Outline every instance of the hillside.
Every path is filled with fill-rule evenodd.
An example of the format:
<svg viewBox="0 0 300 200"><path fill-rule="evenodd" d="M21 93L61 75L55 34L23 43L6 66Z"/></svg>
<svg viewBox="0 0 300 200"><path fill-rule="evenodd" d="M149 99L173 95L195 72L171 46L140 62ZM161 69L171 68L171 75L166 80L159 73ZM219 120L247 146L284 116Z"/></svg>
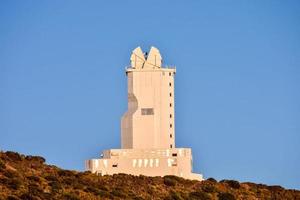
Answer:
<svg viewBox="0 0 300 200"><path fill-rule="evenodd" d="M247 200L264 199L275 199L300 200L300 191L292 190L287 190L279 186L269 186L261 184L247 183L241 183L231 180L225 180L218 182L211 178L202 182L186 180L175 176L156 177L136 176L121 174L110 176L99 176L87 172L83 172L64 170L54 166L45 164L45 159L38 156L27 156L12 152L0 152L0 199L18 200L59 199L66 200L89 199L181 199L226 200L243 199Z"/></svg>

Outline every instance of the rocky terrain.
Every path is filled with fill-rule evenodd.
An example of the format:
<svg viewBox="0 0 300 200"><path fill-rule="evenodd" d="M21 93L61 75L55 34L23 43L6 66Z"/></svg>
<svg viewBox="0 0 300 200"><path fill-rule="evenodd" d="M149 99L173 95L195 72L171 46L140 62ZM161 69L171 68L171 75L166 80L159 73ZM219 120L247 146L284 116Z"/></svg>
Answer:
<svg viewBox="0 0 300 200"><path fill-rule="evenodd" d="M0 200L31 200L48 199L71 200L85 199L89 200L104 199L162 199L169 200L173 199L177 200L184 199L217 200L233 200L237 199L246 200L271 199L286 200L300 200L300 191L284 189L282 186L270 186L246 182L242 183L232 180L223 180L219 182L212 178L201 182L188 180L174 176L156 177L136 176L121 174L110 176L100 176L87 172L83 172L64 170L52 165L47 165L44 158L37 156L27 156L14 152L0 152Z"/></svg>

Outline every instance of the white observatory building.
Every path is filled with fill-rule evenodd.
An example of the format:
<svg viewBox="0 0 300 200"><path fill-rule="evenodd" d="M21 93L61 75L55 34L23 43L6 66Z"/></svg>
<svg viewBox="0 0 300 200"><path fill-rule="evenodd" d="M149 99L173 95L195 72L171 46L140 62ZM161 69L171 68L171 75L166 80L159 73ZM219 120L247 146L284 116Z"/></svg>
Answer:
<svg viewBox="0 0 300 200"><path fill-rule="evenodd" d="M126 70L126 74L128 78L128 111L122 116L121 123L121 149L114 149L104 150L99 159L86 160L86 169L94 173L105 175L106 174L112 174L123 173L135 175L156 176L174 175L189 179L204 180L201 174L192 173L192 153L190 148L175 148L175 114L174 110L175 106L174 97L174 76L177 69L168 67L162 67L162 58L158 49L152 46L149 53L143 53L140 47L134 49L131 55L131 65Z"/></svg>

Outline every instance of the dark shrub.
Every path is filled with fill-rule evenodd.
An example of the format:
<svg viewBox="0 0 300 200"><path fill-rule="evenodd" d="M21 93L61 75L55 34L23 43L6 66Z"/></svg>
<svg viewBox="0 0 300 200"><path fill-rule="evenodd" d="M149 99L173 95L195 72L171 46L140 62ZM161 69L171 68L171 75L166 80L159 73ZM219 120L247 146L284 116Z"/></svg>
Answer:
<svg viewBox="0 0 300 200"><path fill-rule="evenodd" d="M170 191L170 199L175 200L183 200L183 197L180 195L181 194L175 191Z"/></svg>
<svg viewBox="0 0 300 200"><path fill-rule="evenodd" d="M235 189L239 189L240 187L240 183L238 181L232 180L223 180L219 182L224 183L225 183L229 185L231 188Z"/></svg>
<svg viewBox="0 0 300 200"><path fill-rule="evenodd" d="M176 181L177 180L173 179L173 177L166 176L162 179L164 180L164 184L168 186L175 186L176 185Z"/></svg>
<svg viewBox="0 0 300 200"><path fill-rule="evenodd" d="M113 196L122 198L126 198L127 196L125 192L123 191L118 190L120 189L114 189L111 193Z"/></svg>
<svg viewBox="0 0 300 200"><path fill-rule="evenodd" d="M12 195L9 195L7 198L7 200L19 200L21 199L17 197Z"/></svg>
<svg viewBox="0 0 300 200"><path fill-rule="evenodd" d="M11 178L18 177L18 175L15 171L9 170L5 170L3 173L4 176L11 179Z"/></svg>
<svg viewBox="0 0 300 200"><path fill-rule="evenodd" d="M196 200L200 200L198 199L203 200L211 200L211 196L204 192L200 191L194 191L196 192L192 192L189 194L189 198L187 199Z"/></svg>
<svg viewBox="0 0 300 200"><path fill-rule="evenodd" d="M31 175L33 176L28 176L27 179L31 181L38 182L40 182L40 178L37 176Z"/></svg>
<svg viewBox="0 0 300 200"><path fill-rule="evenodd" d="M172 175L167 175L163 177L166 178L164 177L172 179L180 183L183 183L187 181L184 179L184 178Z"/></svg>
<svg viewBox="0 0 300 200"><path fill-rule="evenodd" d="M80 199L76 194L70 193L65 193L63 196L63 200L80 200Z"/></svg>
<svg viewBox="0 0 300 200"><path fill-rule="evenodd" d="M33 196L38 196L43 193L43 191L38 184L34 183L30 183L32 184L29 184L28 189L29 193Z"/></svg>
<svg viewBox="0 0 300 200"><path fill-rule="evenodd" d="M79 174L84 176L85 175L89 175L93 173L90 171L83 171L85 172L82 172Z"/></svg>
<svg viewBox="0 0 300 200"><path fill-rule="evenodd" d="M109 191L109 187L105 185L102 185L102 184L98 186L99 189L105 191Z"/></svg>
<svg viewBox="0 0 300 200"><path fill-rule="evenodd" d="M236 200L236 198L234 197L235 196L229 193L219 193L218 196L219 200Z"/></svg>
<svg viewBox="0 0 300 200"><path fill-rule="evenodd" d="M272 191L279 191L284 190L284 188L280 186L276 185L272 185L274 186L268 186L267 188Z"/></svg>
<svg viewBox="0 0 300 200"><path fill-rule="evenodd" d="M22 184L22 181L17 178L12 178L11 180L10 178L8 184L9 188L16 190L18 190Z"/></svg>
<svg viewBox="0 0 300 200"><path fill-rule="evenodd" d="M140 178L138 179L145 180L149 177L142 175L137 176ZM114 178L114 175L113 176Z"/></svg>
<svg viewBox="0 0 300 200"><path fill-rule="evenodd" d="M28 155L30 156L26 156L25 159L29 161L37 162L41 164L45 163L46 160L44 160L46 159L40 156L34 156Z"/></svg>
<svg viewBox="0 0 300 200"><path fill-rule="evenodd" d="M1 158L0 160L0 170L3 169L7 168L6 167L5 162L4 164L4 160L3 162Z"/></svg>
<svg viewBox="0 0 300 200"><path fill-rule="evenodd" d="M32 194L28 193L25 193L23 194L19 197L23 200L38 200L41 199L37 197Z"/></svg>
<svg viewBox="0 0 300 200"><path fill-rule="evenodd" d="M136 196L131 199L136 200L143 200L145 199L139 196Z"/></svg>
<svg viewBox="0 0 300 200"><path fill-rule="evenodd" d="M217 191L216 187L214 185L210 184L204 184L206 185L202 185L202 187L201 187L203 191L209 193L213 193Z"/></svg>
<svg viewBox="0 0 300 200"><path fill-rule="evenodd" d="M58 182L53 182L55 181L51 182L50 181L49 186L51 186L51 192L54 193L59 193L62 188L61 184Z"/></svg>
<svg viewBox="0 0 300 200"><path fill-rule="evenodd" d="M96 188L92 187L88 187L84 189L85 192L92 193L95 195L100 195L100 190Z"/></svg>
<svg viewBox="0 0 300 200"><path fill-rule="evenodd" d="M213 178L209 178L206 180L214 183L218 183L216 182L218 181Z"/></svg>
<svg viewBox="0 0 300 200"><path fill-rule="evenodd" d="M10 160L15 161L22 161L22 157L19 153L11 151L7 151L5 154L9 157Z"/></svg>
<svg viewBox="0 0 300 200"><path fill-rule="evenodd" d="M52 175L49 175L45 176L45 179L49 181L58 181L57 177L56 177Z"/></svg>
<svg viewBox="0 0 300 200"><path fill-rule="evenodd" d="M69 170L59 170L58 173L59 176L74 176L74 172L73 172Z"/></svg>
<svg viewBox="0 0 300 200"><path fill-rule="evenodd" d="M5 177L0 177L0 185L7 185L9 183L9 179Z"/></svg>
<svg viewBox="0 0 300 200"><path fill-rule="evenodd" d="M104 191L100 190L99 192L99 196L101 197L105 197L111 199L113 199L113 195L111 195L108 191Z"/></svg>
<svg viewBox="0 0 300 200"><path fill-rule="evenodd" d="M70 186L74 184L75 183L77 183L77 180L75 180L71 177L67 177L63 178L62 182L67 185L71 185Z"/></svg>
<svg viewBox="0 0 300 200"><path fill-rule="evenodd" d="M74 183L73 184L73 188L79 190L83 190L84 188L85 187L81 184L77 182L76 182Z"/></svg>

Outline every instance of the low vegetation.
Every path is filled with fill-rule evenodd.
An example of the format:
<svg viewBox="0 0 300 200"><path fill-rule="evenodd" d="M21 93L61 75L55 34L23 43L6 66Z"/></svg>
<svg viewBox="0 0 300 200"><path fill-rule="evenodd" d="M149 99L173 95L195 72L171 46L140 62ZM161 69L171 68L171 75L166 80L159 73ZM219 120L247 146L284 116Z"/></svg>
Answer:
<svg viewBox="0 0 300 200"><path fill-rule="evenodd" d="M247 183L242 183L232 180L223 180L219 182L212 178L206 180L201 182L188 180L174 176L157 177L135 176L123 174L99 176L88 172L83 172L63 170L55 166L47 165L44 158L37 156L27 156L7 151L9 152L0 152L0 200L41 200L48 199L71 200L87 199L87 200L110 199L137 199L135 200L150 199L181 200L185 199L206 200L236 200L241 199L246 200L271 199L300 200L300 191L292 190L287 190L279 186L269 186L261 184Z"/></svg>

